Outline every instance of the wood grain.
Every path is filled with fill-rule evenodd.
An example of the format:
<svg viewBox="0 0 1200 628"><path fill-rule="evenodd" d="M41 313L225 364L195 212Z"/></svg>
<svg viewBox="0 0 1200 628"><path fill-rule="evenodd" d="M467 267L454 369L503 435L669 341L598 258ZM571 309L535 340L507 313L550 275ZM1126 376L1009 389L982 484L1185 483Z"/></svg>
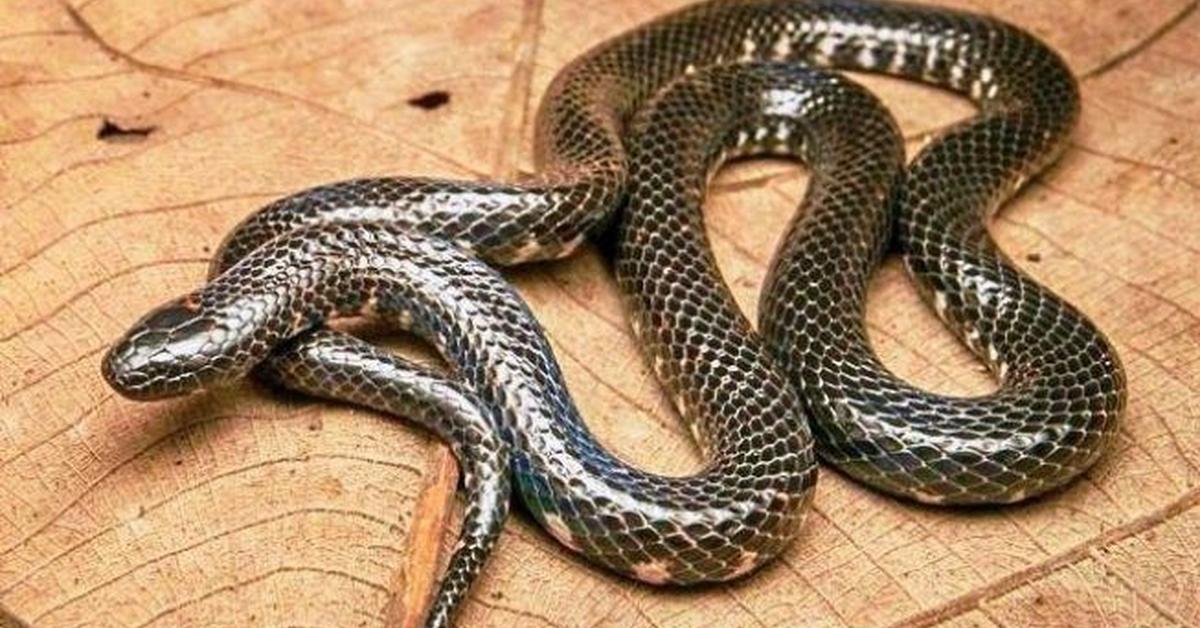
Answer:
<svg viewBox="0 0 1200 628"><path fill-rule="evenodd" d="M344 177L391 173L495 178L531 169L531 125L537 100L554 72L593 43L680 4L682 0L390 2L379 0L180 0L175 2L9 0L0 6L0 377L0 609L13 625L382 625L411 552L415 510L438 465L434 441L398 419L269 393L252 385L171 402L139 404L116 398L98 376L104 348L146 309L201 282L212 250L239 218L280 194ZM1060 49L1083 79L1084 116L1069 154L998 217L993 233L1015 260L1089 314L1114 340L1130 373L1131 399L1121 439L1101 463L1070 488L1033 504L1000 510L949 512L896 503L825 471L804 534L783 558L751 579L699 590L665 591L621 580L573 558L518 513L461 616L464 626L1121 625L1194 625L1200 622L1200 141L1199 17L1194 0L961 1L1028 27ZM697 454L636 350L611 278L596 251L509 274L544 324L590 427L619 455L656 472L683 473L699 466ZM803 171L772 164L749 164L722 172L710 208L710 234L727 277L749 314L775 241L805 184ZM869 318L872 338L890 368L932 390L968 394L989 389L987 374L926 311L893 261L872 285ZM931 132L971 112L963 102L933 90L871 78L916 145ZM409 103L435 91L449 100L431 109Z"/></svg>

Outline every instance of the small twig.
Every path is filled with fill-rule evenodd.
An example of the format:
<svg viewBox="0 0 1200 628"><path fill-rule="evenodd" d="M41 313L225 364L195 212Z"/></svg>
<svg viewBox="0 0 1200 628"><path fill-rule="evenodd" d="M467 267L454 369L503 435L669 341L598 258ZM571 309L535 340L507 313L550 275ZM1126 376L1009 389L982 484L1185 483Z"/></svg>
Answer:
<svg viewBox="0 0 1200 628"><path fill-rule="evenodd" d="M1 603L0 604L0 628L28 628L30 625L20 618Z"/></svg>
<svg viewBox="0 0 1200 628"><path fill-rule="evenodd" d="M397 570L390 582L392 597L385 609L385 626L415 628L421 626L428 612L442 568L442 537L448 523L458 482L458 465L449 447L439 442L433 455L431 472L418 497L413 522L409 536L409 550L403 567Z"/></svg>

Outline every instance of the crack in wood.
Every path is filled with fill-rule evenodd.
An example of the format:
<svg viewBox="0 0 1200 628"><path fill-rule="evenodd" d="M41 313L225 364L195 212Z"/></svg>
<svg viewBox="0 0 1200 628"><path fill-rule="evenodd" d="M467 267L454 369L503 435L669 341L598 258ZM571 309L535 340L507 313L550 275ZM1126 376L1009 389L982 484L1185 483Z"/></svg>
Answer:
<svg viewBox="0 0 1200 628"><path fill-rule="evenodd" d="M1160 40L1190 17L1200 5L1200 1L1194 0L1173 16L1165 21L1150 33L1122 51L1084 72L1080 74L1080 80L1089 80L1106 74L1134 58Z"/></svg>
<svg viewBox="0 0 1200 628"><path fill-rule="evenodd" d="M1165 506L1142 515L1122 525L1111 528L1101 533L1094 538L1071 549L1012 573L991 583L939 605L922 611L894 625L909 627L930 626L939 622L975 609L985 600L999 597L1043 576L1047 575L1082 558L1086 558L1094 546L1106 546L1150 529L1200 504L1200 488L1184 492L1179 499Z"/></svg>

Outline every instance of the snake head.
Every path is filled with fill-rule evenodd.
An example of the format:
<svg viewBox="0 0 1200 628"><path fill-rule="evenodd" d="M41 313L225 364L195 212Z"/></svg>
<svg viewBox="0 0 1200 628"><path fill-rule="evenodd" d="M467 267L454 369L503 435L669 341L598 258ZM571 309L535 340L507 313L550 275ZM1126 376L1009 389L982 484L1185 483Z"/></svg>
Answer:
<svg viewBox="0 0 1200 628"><path fill-rule="evenodd" d="M173 397L204 388L222 378L217 366L222 362L217 356L223 335L221 326L209 315L202 312L197 295L193 294L165 303L142 318L105 355L102 365L103 376L112 388L127 398L145 400Z"/></svg>

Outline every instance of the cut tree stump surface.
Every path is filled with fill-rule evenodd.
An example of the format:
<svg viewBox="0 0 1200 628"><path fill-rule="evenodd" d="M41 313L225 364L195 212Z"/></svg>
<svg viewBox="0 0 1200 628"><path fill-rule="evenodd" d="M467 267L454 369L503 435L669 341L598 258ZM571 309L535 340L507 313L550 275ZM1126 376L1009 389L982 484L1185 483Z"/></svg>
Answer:
<svg viewBox="0 0 1200 628"><path fill-rule="evenodd" d="M66 625L381 625L406 599L400 590L416 579L411 552L417 503L437 504L451 480L440 445L407 423L360 410L273 394L251 384L171 402L133 403L115 396L98 375L103 350L149 307L199 285L220 238L242 217L277 196L334 179L400 173L470 178L512 177L531 168L531 126L536 103L554 73L592 44L679 5L676 0L580 2L182 0L173 2L9 0L0 4L0 427L0 602L13 624ZM992 229L1003 248L1026 269L1088 313L1115 342L1129 374L1131 399L1120 437L1100 463L1070 488L1026 506L967 512L916 507L870 492L825 468L803 534L782 558L747 580L694 590L664 590L622 580L569 555L521 513L514 517L460 619L463 626L749 626L918 624L1116 626L1200 623L1200 155L1200 19L1194 0L1001 0L958 3L1015 21L1059 48L1081 77L1085 114L1066 157L1003 211ZM543 322L588 424L618 455L650 470L682 474L699 468L699 457L636 349L611 277L593 248L571 260L507 272ZM725 169L709 204L710 235L727 278L752 320L765 265L806 181L801 168L761 162ZM948 393L980 393L993 386L980 364L929 314L893 259L872 283L869 333L889 367L922 386ZM901 82L868 78L897 116L912 144L972 111L958 98Z"/></svg>

